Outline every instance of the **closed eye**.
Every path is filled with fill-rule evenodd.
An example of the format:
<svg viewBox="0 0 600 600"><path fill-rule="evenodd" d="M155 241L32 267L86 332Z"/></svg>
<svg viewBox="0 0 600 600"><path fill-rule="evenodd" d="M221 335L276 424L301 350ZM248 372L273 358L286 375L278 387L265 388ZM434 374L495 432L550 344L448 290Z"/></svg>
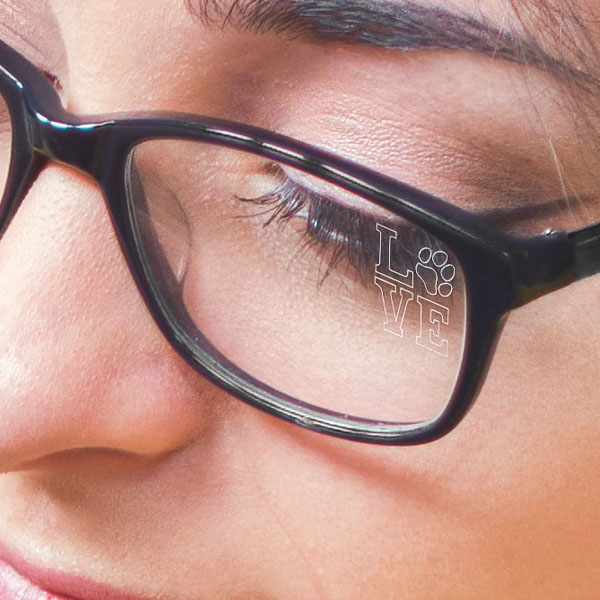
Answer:
<svg viewBox="0 0 600 600"><path fill-rule="evenodd" d="M357 279L364 285L372 283L374 267L379 262L380 240L376 225L381 224L398 231L399 246L402 251L398 257L398 269L411 268L420 248L434 245L433 240L422 230L391 214L385 217L376 214L382 210L373 204L373 210L369 212L348 206L331 194L321 194L298 183L285 173L279 165L272 164L266 169L277 181L273 190L256 197L236 197L242 202L254 204L265 209L254 214L264 218L263 228L274 225L283 227L295 219L303 219L305 224L301 231L300 245L305 250L313 249L325 264L322 270L321 283L334 272L345 272L345 266L349 266Z"/></svg>

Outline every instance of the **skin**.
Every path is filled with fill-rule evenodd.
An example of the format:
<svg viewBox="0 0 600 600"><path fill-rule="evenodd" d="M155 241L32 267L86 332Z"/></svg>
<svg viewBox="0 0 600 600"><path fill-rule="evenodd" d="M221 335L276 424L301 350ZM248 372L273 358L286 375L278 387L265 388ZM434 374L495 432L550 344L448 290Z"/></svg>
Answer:
<svg viewBox="0 0 600 600"><path fill-rule="evenodd" d="M325 437L279 421L225 394L189 368L166 343L142 303L122 257L97 187L72 169L52 164L41 173L0 244L0 525L0 542L32 564L88 578L150 599L361 599L591 598L600 589L598 396L595 360L600 350L600 325L597 315L598 279L592 278L533 302L509 317L482 394L463 423L448 437L426 446L403 448L373 447ZM490 208L507 205L517 192L527 198L560 198L561 182L582 202L548 219L522 224L522 230L583 225L598 219L593 197L598 166L592 138L576 128L565 88L547 73L473 55L448 51L407 54L279 40L275 37L214 31L195 22L178 0L122 0L51 0L48 12L32 0L14 2L32 29L21 29L29 44L9 37L10 11L3 15L0 35L61 79L64 102L72 112L87 113L147 109L173 109L253 122L321 144L463 205ZM463 1L457 6L519 25L502 0ZM355 79L367 71L390 83L390 88L366 93Z"/></svg>

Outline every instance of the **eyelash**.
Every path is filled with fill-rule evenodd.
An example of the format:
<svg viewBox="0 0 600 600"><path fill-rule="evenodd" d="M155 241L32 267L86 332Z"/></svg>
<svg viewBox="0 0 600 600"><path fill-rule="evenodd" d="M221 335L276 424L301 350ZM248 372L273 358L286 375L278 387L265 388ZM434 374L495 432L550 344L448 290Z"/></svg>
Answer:
<svg viewBox="0 0 600 600"><path fill-rule="evenodd" d="M379 249L375 244L375 220L358 211L343 207L336 202L295 183L278 168L279 173L284 179L273 191L255 198L237 198L242 202L251 203L266 209L258 215L267 216L262 227L274 225L285 226L294 218L303 218L306 222L306 227L302 233L301 250L317 249L322 261L325 260L326 251L330 252L320 280L320 285L346 260L356 273L361 283L365 284L370 280L373 267L378 258Z"/></svg>
<svg viewBox="0 0 600 600"><path fill-rule="evenodd" d="M320 280L320 285L345 262L350 265L362 285L368 285L372 280L375 266L379 259L379 236L376 230L376 223L384 224L401 232L403 259L398 267L412 268L408 260L416 256L419 249L432 242L424 232L404 223L369 216L362 212L342 205L334 200L319 194L296 183L283 172L280 167L274 166L277 175L284 179L273 191L255 198L236 197L240 201L254 204L266 209L260 216L268 215L262 227L273 225L285 226L292 218L303 218L306 222L306 229L302 232L303 240L301 246L303 250L317 249L321 259L325 261L326 251L330 252Z"/></svg>

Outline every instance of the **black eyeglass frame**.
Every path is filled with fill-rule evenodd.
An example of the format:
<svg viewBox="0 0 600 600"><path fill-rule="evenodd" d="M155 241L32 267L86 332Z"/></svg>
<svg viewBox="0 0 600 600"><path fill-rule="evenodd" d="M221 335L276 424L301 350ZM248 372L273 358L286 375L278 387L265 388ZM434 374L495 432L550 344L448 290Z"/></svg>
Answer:
<svg viewBox="0 0 600 600"><path fill-rule="evenodd" d="M483 382L507 312L544 295L600 271L600 223L570 232L551 231L527 238L515 238L492 227L481 218L422 191L308 144L257 127L208 117L175 113L126 113L81 117L65 111L52 84L35 66L7 45L0 41L0 89L12 118L12 155L4 197L0 205L0 238L6 229L34 180L50 160L76 168L94 179L101 190L119 242L135 282L154 319L169 342L190 365L231 394L271 414L308 429L355 441L394 445L412 445L434 441L451 431L464 417L476 397ZM434 419L417 423L395 424L351 417L312 406L270 388L217 360L183 329L157 292L137 240L135 224L128 201L125 174L132 149L141 142L154 139L176 139L195 140L250 152L302 170L370 200L435 236L454 253L462 268L467 294L467 320L463 358L453 395L445 409Z"/></svg>

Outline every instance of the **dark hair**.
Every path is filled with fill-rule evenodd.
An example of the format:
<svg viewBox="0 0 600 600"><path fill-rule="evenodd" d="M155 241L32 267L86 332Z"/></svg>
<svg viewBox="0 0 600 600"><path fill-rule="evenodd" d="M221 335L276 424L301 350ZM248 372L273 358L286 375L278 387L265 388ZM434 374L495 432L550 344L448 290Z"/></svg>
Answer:
<svg viewBox="0 0 600 600"><path fill-rule="evenodd" d="M530 39L557 59L556 64L548 64L548 70L563 74L580 88L590 92L600 92L600 48L588 23L600 22L600 14L595 18L590 9L576 3L575 0L536 0L532 1L520 0L509 0L511 9L516 16L518 22Z"/></svg>

